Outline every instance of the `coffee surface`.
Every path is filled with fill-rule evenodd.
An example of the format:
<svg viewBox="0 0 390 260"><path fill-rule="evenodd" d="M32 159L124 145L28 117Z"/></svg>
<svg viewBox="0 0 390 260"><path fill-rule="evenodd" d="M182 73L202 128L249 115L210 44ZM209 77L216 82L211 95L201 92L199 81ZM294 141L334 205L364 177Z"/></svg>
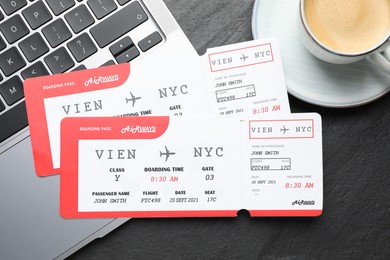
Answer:
<svg viewBox="0 0 390 260"><path fill-rule="evenodd" d="M361 53L374 47L383 40L390 30L390 0L307 0L304 5L306 20L310 29L317 39L329 48L339 52L354 53Z"/></svg>

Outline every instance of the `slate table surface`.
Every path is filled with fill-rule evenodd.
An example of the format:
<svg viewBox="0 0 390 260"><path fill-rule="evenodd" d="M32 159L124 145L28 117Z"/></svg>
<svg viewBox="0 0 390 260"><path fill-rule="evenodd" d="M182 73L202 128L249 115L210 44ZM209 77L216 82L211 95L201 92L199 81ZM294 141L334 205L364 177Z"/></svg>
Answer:
<svg viewBox="0 0 390 260"><path fill-rule="evenodd" d="M315 218L251 218L247 212L239 212L238 218L143 219L132 219L103 238L94 241L70 257L72 259L390 259L390 94L374 102L357 108L341 109L330 109L308 104L288 95L292 112L319 112L323 120L323 150L324 210L322 216ZM164 0L168 7L199 54L203 54L207 48L236 43L253 39L251 31L251 20L254 0Z"/></svg>

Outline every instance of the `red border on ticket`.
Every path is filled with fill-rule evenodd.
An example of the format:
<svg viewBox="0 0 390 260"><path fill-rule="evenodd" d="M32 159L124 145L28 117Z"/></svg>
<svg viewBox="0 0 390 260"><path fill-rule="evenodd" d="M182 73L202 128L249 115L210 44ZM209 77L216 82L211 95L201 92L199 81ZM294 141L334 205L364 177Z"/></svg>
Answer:
<svg viewBox="0 0 390 260"><path fill-rule="evenodd" d="M314 124L314 120L312 119L291 119L287 120L249 120L249 139L301 139L314 138L314 131L315 133ZM251 132L251 124L258 122L310 122L311 128L311 132L309 132L309 135L305 136L285 136L287 135L282 136L262 137L253 137L252 133Z"/></svg>
<svg viewBox="0 0 390 260"><path fill-rule="evenodd" d="M233 69L250 66L259 64L273 62L274 60L274 56L271 43L266 43L264 44L260 44L258 45L241 48L224 51L213 53L208 54L209 63L211 72L215 72ZM225 67L227 68L219 69L213 69L213 65L211 61L211 57L214 56L229 53L233 52L244 51L250 49L252 49L258 47L262 47L265 46L269 46L270 55L270 59L261 61L259 62L254 62L239 66Z"/></svg>
<svg viewBox="0 0 390 260"><path fill-rule="evenodd" d="M61 123L61 172L60 195L61 215L64 217L110 217L119 213L114 212L110 213L105 212L99 213L78 212L78 163L79 140L126 139L154 139L164 134L168 127L169 123L169 116L149 117L102 117L64 118ZM155 127L155 131L146 132L134 131L129 127L132 125L145 126L149 127L151 126Z"/></svg>

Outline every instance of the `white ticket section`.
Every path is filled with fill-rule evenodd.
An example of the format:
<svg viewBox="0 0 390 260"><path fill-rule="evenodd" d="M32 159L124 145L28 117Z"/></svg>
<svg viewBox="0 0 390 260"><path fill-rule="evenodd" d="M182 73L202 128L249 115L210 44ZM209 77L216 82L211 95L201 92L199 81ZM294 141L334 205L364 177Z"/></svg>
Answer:
<svg viewBox="0 0 390 260"><path fill-rule="evenodd" d="M227 120L217 120L218 127L213 127L216 122L215 117L207 117L200 121L188 116L170 121L168 129L163 135L155 139L129 140L130 139L78 140L78 212L137 211L235 210L240 208L241 204L241 184L241 125Z"/></svg>
<svg viewBox="0 0 390 260"><path fill-rule="evenodd" d="M322 139L321 120L320 115L313 113L293 114L289 118L284 115L275 115L245 122L243 134L244 145L242 157L243 161L243 194L244 208L254 210L322 210L323 196L323 187L322 178L323 174L322 163Z"/></svg>
<svg viewBox="0 0 390 260"><path fill-rule="evenodd" d="M271 113L290 113L290 109L286 89L286 85L283 70L281 56L277 41L272 38L267 38L260 41L253 41L214 48L208 50L206 54L202 57L202 62L205 80L208 87L207 90L209 101L212 110L222 116L230 117L234 116L241 118L253 115L259 116Z"/></svg>
<svg viewBox="0 0 390 260"><path fill-rule="evenodd" d="M300 138L314 138L315 129L314 128L314 119L293 119L291 120L255 120L249 121L249 135L250 139L286 139L291 138L295 139Z"/></svg>

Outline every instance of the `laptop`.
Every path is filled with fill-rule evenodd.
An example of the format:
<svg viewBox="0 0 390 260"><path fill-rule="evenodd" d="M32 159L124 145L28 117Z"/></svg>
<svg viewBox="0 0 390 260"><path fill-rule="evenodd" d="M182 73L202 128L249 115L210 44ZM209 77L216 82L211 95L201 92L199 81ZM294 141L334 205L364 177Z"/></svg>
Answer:
<svg viewBox="0 0 390 260"><path fill-rule="evenodd" d="M80 219L64 220L59 213L59 176L40 178L35 173L23 92L23 81L28 78L133 61L141 59L147 55L168 55L172 49L185 48L196 53L192 46L165 5L162 0L6 0L0 2L0 171L1 175L0 188L0 259L63 259L95 239L103 236L127 221L129 219Z"/></svg>

